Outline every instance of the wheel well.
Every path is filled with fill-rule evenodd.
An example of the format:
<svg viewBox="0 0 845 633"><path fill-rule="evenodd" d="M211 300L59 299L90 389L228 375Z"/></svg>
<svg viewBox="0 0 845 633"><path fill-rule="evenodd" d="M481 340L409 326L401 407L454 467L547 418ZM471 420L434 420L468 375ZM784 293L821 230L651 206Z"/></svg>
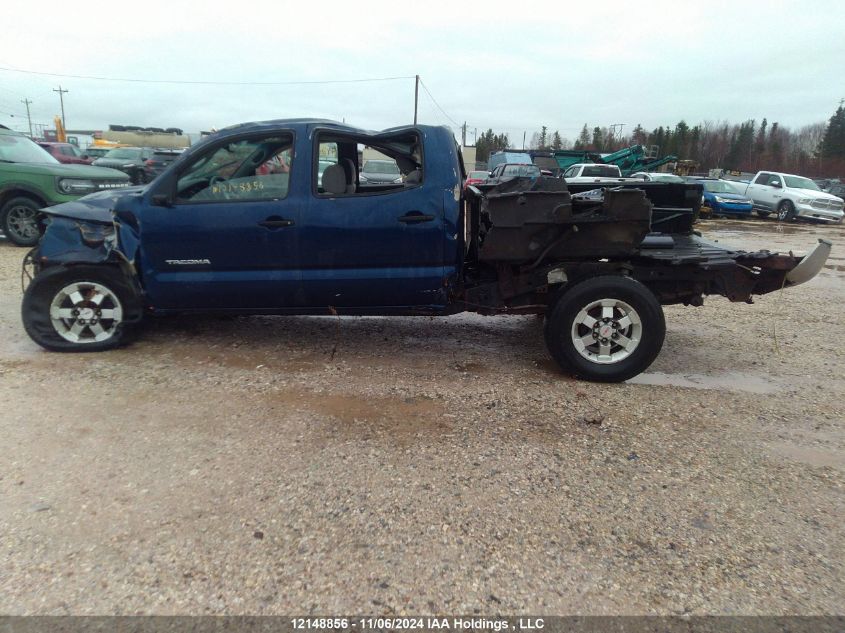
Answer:
<svg viewBox="0 0 845 633"><path fill-rule="evenodd" d="M48 206L45 200L37 195L27 190L19 189L10 189L0 193L0 209L11 199L17 197L24 197L32 200L41 206Z"/></svg>

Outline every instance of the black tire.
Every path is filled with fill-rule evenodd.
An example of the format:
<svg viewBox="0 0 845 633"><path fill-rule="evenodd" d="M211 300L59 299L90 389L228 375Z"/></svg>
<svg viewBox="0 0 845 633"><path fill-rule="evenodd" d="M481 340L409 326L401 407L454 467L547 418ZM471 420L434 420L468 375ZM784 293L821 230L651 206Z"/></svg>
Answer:
<svg viewBox="0 0 845 633"><path fill-rule="evenodd" d="M40 236L37 218L39 211L44 205L30 197L18 196L7 201L0 210L0 226L9 241L19 246L32 246L38 243Z"/></svg>
<svg viewBox="0 0 845 633"><path fill-rule="evenodd" d="M762 210L757 209L756 212L759 217L763 219L764 219L768 218L771 214L771 212L770 211Z"/></svg>
<svg viewBox="0 0 845 633"><path fill-rule="evenodd" d="M665 321L662 309L655 295L640 282L621 276L601 276L583 281L565 291L548 312L545 327L545 341L550 354L563 370L583 379L600 382L622 382L640 373L650 366L660 352L665 336ZM612 300L618 307L610 307L614 315L607 324L600 318L592 328L579 321L576 327L576 320L584 309L602 300ZM601 333L603 327L608 327L608 337L591 340L582 352L576 347L575 334L588 338ZM591 354L590 349L598 349L601 341L608 341L611 355L603 360L598 352ZM639 325L630 324L620 329L616 326L625 323L625 313L631 323L639 319ZM639 336L631 351L626 350L622 339L629 340L628 347ZM590 313L598 309L600 315L604 308L593 306ZM609 360L617 355L619 360Z"/></svg>
<svg viewBox="0 0 845 633"><path fill-rule="evenodd" d="M108 350L130 342L137 329L137 325L123 320L136 302L131 284L117 268L104 266L52 267L36 275L25 291L22 306L22 319L26 332L37 344L51 351L62 352L88 352ZM80 284L80 293L90 293L95 290L91 284L95 284L109 291L116 301L107 295L98 305L88 300L85 305L95 306L89 310L105 313L111 309L117 318L100 317L96 312L90 316L109 336L102 340L93 340L97 335L89 321L78 335L80 341L74 342L60 335L58 327L72 331L71 324L78 325L80 317L76 316L58 320L63 321L61 326L55 325L50 313L53 302L71 284ZM66 297L67 307L61 308L66 311L74 309L72 297Z"/></svg>
<svg viewBox="0 0 845 633"><path fill-rule="evenodd" d="M795 216L795 211L794 206L792 202L788 200L784 200L777 206L778 220L782 222L790 222L794 220Z"/></svg>

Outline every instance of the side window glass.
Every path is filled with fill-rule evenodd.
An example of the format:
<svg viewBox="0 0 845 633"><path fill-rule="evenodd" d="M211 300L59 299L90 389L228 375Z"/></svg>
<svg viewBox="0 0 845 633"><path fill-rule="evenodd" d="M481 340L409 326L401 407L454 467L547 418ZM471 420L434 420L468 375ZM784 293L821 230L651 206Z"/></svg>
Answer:
<svg viewBox="0 0 845 633"><path fill-rule="evenodd" d="M70 156L72 157L75 156L72 146L66 145L62 145L64 146L60 146L60 150L63 155Z"/></svg>
<svg viewBox="0 0 845 633"><path fill-rule="evenodd" d="M769 180L770 174L766 173L762 173L755 179L754 184L760 184L765 185L769 184Z"/></svg>
<svg viewBox="0 0 845 633"><path fill-rule="evenodd" d="M423 165L421 144L417 132L403 132L387 137L379 137L378 144L373 144L372 138L365 135L346 134L342 135L329 132L319 133L312 171L315 179L314 188L318 195L335 196L379 194L421 185L423 179Z"/></svg>
<svg viewBox="0 0 845 633"><path fill-rule="evenodd" d="M769 181L769 185L772 186L782 185L780 177L776 176L772 175L774 176L771 176Z"/></svg>
<svg viewBox="0 0 845 633"><path fill-rule="evenodd" d="M177 202L216 202L282 199L288 195L290 173L293 160L292 135L275 135L274 136L234 140L199 157L187 166L178 179L176 196Z"/></svg>

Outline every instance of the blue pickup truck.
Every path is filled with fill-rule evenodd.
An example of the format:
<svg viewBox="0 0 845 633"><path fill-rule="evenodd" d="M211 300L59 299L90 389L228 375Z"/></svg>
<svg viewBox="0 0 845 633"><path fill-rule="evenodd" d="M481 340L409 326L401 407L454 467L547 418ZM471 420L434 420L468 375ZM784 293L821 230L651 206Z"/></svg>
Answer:
<svg viewBox="0 0 845 633"><path fill-rule="evenodd" d="M440 315L469 311L485 314L544 314L548 351L564 370L592 381L622 381L648 368L661 349L665 332L662 304L701 305L705 294L720 294L736 302L808 280L819 271L831 248L824 240L807 257L730 250L701 240L691 229L666 235L652 232L653 204L640 189L619 187L573 195L561 179L511 179L486 190L463 186L464 168L453 135L448 128L417 125L370 132L328 121L296 119L249 123L221 130L190 149L147 186L102 192L43 210L42 237L23 263L30 280L23 299L22 316L26 331L37 344L54 351L101 351L129 342L143 318L174 313ZM396 162L402 177L388 183L373 183L359 178L359 155L367 147Z"/></svg>

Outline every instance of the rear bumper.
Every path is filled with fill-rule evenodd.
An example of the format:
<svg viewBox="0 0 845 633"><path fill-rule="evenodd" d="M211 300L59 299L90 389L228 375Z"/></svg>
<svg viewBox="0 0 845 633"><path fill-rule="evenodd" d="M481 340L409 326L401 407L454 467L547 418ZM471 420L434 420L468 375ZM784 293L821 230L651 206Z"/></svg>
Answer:
<svg viewBox="0 0 845 633"><path fill-rule="evenodd" d="M703 295L721 295L732 301L750 301L752 296L765 294L806 282L816 276L823 267L830 253L831 242L823 239L804 257L775 253L766 250L754 252L734 251L694 236L666 236L668 243L658 242L648 248L641 248L634 262L634 276L651 288L663 303L699 303Z"/></svg>

